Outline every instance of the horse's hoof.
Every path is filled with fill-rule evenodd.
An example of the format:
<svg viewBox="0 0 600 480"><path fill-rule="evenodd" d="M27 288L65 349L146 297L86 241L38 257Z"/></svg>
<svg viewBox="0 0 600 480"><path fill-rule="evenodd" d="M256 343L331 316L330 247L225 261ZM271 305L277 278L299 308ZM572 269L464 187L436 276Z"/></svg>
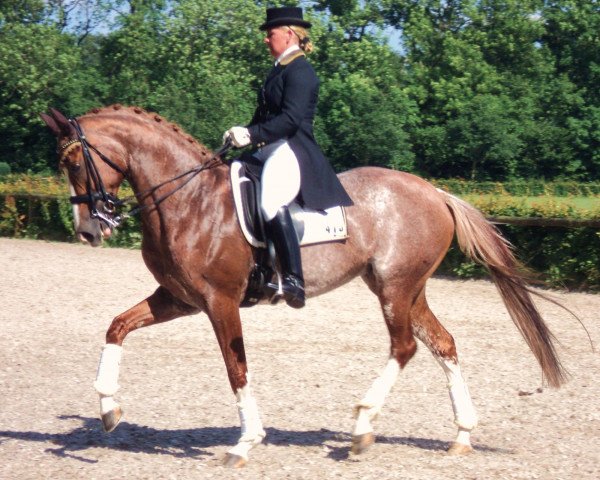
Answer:
<svg viewBox="0 0 600 480"><path fill-rule="evenodd" d="M247 462L247 460L241 456L229 453L228 452L223 463L224 466L228 468L241 468L245 466Z"/></svg>
<svg viewBox="0 0 600 480"><path fill-rule="evenodd" d="M375 443L375 438L374 433L370 432L360 435L356 435L352 437L352 445L351 452L356 455L364 453L370 447Z"/></svg>
<svg viewBox="0 0 600 480"><path fill-rule="evenodd" d="M120 422L123 413L120 407L116 407L101 416L104 432L108 433L112 432L117 426Z"/></svg>
<svg viewBox="0 0 600 480"><path fill-rule="evenodd" d="M473 449L471 445L461 444L463 443L454 442L447 451L448 455L467 455L473 452Z"/></svg>

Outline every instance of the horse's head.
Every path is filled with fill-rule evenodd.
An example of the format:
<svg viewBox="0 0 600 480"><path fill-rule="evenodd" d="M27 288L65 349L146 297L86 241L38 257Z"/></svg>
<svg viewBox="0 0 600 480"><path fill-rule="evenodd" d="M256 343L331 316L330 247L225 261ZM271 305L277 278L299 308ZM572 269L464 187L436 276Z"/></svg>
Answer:
<svg viewBox="0 0 600 480"><path fill-rule="evenodd" d="M58 142L59 168L65 172L69 182L73 207L75 232L80 241L95 246L101 245L103 239L111 236L114 225L114 204L119 186L124 178L126 166L125 162L126 154L122 145L81 120L86 127L85 135L76 119L68 120L62 113L55 109L50 109L50 116L43 113L39 115L56 137Z"/></svg>

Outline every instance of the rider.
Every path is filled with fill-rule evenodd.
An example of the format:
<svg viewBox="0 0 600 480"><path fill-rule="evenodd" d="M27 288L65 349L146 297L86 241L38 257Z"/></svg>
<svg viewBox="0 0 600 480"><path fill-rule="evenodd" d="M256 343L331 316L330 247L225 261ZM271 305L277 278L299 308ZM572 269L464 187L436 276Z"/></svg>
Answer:
<svg viewBox="0 0 600 480"><path fill-rule="evenodd" d="M230 140L238 149L253 144L252 159L263 165L261 177L261 209L266 222L266 234L273 243L282 270L284 298L290 307L301 308L306 304L299 243L288 208L289 204L296 199L305 207L321 210L339 205L346 206L353 204L316 142L313 131L313 122L317 106L319 81L305 55L314 50L307 31L311 23L303 19L302 9L297 7L267 8L265 23L259 28L266 32L265 42L276 61L258 94L258 106L248 127L235 126L225 132L224 141Z"/></svg>

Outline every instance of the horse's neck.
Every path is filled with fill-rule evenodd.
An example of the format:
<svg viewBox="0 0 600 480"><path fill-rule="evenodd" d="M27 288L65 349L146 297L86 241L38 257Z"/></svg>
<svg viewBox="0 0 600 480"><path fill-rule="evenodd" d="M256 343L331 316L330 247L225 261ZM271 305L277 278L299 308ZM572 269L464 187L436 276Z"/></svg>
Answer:
<svg viewBox="0 0 600 480"><path fill-rule="evenodd" d="M157 135L154 131L143 134L134 132L124 136L129 158L128 160L129 180L136 194L144 193L158 185L167 182L163 187L157 189L156 194L160 196L174 189L190 178L186 175L180 179L168 182L176 177L197 167L208 160L208 150L200 148L197 144L182 145L180 139L170 137L167 135L158 142L150 140ZM200 183L210 183L205 180L214 174L209 169L198 174L201 178L189 181L197 188L201 188Z"/></svg>
<svg viewBox="0 0 600 480"><path fill-rule="evenodd" d="M156 233L169 231L174 232L191 227L196 219L213 215L216 205L225 206L232 201L227 193L229 186L228 169L224 165L213 167L173 180L178 176L211 160L212 154L205 149L199 148L196 143L183 144L175 138L166 138L158 142L148 140L148 135L132 134L127 140L129 156L129 180L136 194L140 195L139 202L147 207L142 212L142 216L152 223L160 218L161 228L152 230ZM168 198L156 205L157 200L173 192L172 198ZM159 211L159 216L149 217L154 210ZM165 183L149 195L144 194ZM181 186L189 180L188 184L177 190Z"/></svg>

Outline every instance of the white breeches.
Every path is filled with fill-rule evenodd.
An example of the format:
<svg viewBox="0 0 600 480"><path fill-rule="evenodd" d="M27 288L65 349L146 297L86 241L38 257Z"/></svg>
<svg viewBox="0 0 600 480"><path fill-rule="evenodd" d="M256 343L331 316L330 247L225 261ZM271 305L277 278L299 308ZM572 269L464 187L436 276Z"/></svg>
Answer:
<svg viewBox="0 0 600 480"><path fill-rule="evenodd" d="M289 205L298 195L300 188L300 170L297 158L286 140L279 140L262 148L253 155L264 163L261 179L261 207L265 218L268 222L273 219L281 207Z"/></svg>

